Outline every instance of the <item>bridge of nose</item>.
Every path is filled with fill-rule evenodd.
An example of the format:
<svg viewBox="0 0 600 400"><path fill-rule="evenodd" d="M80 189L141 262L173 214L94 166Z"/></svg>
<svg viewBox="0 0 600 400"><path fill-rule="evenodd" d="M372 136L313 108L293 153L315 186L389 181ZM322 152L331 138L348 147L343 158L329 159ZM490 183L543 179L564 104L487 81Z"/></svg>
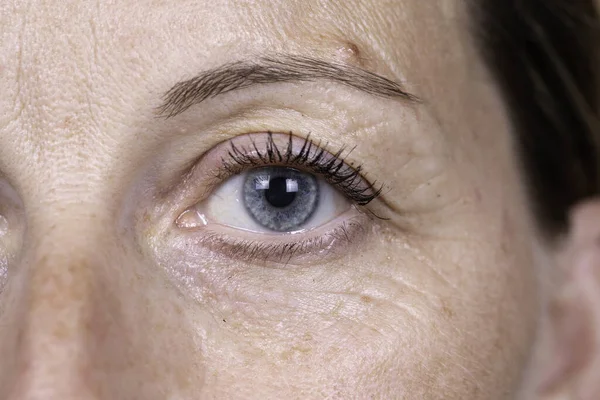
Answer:
<svg viewBox="0 0 600 400"><path fill-rule="evenodd" d="M165 286L161 274L138 254L109 240L78 234L65 234L69 226L65 226L39 244L28 245L21 262L12 266L8 283L0 297L0 399L70 398L85 399L160 398L165 389L177 391L177 384L172 383L194 370L199 378L203 374L193 362L199 360L196 340L182 304ZM86 225L84 216L80 216L79 227Z"/></svg>

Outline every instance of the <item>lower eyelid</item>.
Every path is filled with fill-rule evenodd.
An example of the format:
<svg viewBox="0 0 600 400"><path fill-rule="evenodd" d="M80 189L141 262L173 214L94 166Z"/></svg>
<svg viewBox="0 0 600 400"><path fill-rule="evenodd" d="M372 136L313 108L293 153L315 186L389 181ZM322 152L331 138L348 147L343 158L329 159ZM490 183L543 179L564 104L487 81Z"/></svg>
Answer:
<svg viewBox="0 0 600 400"><path fill-rule="evenodd" d="M258 234L249 232L245 234L238 229L221 225L209 226L190 232L183 232L187 236L183 241L188 249L190 245L195 249L208 251L224 257L263 266L280 267L321 265L329 260L348 255L350 248L357 249L357 245L365 242L364 238L368 234L372 221L369 216L353 207L353 208L323 226L305 232L290 234Z"/></svg>

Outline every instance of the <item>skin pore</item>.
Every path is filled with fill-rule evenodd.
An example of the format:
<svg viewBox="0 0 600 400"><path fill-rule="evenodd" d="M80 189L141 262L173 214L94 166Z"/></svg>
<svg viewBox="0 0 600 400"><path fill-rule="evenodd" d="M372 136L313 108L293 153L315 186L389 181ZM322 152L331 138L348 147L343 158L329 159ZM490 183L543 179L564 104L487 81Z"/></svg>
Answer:
<svg viewBox="0 0 600 400"><path fill-rule="evenodd" d="M536 337L539 292L537 255L543 254L526 200L504 105L476 50L463 2L387 1L166 1L106 2L15 0L0 2L0 284L0 399L240 399L295 398L512 399L527 386L526 376ZM381 185L381 195L363 207L340 195L334 213L296 240L316 244L303 254L244 252L231 243L239 240L267 245L287 240L280 235L255 233L221 221L244 208L230 199L212 197L227 181L222 162L231 143L243 143L251 133L264 153L269 131L283 149L291 131L296 149L307 137L332 154L345 147L343 162L361 170L363 181ZM307 57L372 72L397 83L422 101L376 95L325 78L254 85L209 98L168 119L159 113L165 94L177 83L230 63L284 55ZM185 211L198 209L209 214L206 225L196 212L188 225L175 223ZM328 228L345 224L350 235L327 236ZM208 234L222 239L207 243Z"/></svg>

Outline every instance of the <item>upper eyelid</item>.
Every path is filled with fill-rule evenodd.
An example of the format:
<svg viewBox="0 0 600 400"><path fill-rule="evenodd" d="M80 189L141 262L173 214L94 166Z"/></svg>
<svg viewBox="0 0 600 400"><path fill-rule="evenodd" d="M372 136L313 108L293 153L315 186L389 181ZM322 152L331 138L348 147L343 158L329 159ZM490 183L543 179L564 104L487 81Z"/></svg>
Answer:
<svg viewBox="0 0 600 400"><path fill-rule="evenodd" d="M194 152L194 146L184 150L187 154L188 161L179 168L170 168L169 178L165 177L160 178L164 183L158 185L157 196L166 199L164 206L151 212L157 215L165 213L169 215L168 220L174 221L187 209L207 199L226 179L251 167L258 167L264 165L258 160L254 160L253 164L249 164L244 168L239 166L233 170L224 168L224 158L229 150L232 142L250 144L249 137L262 138L263 143L268 134L269 130L261 131L257 129L248 130L244 129L214 144L202 152ZM386 206L388 203L384 195L390 190L382 181L375 179L368 180L368 172L363 171L357 155L349 156L353 148L349 148L343 156L344 162L349 168L360 169L360 177L364 182L364 188L370 187L377 191L375 209L379 209L379 203ZM303 145L310 146L306 136L291 133L291 137L298 149ZM278 138L280 144L282 136L287 144L290 137L290 130L284 131L271 131L273 136ZM338 151L332 152L327 148L325 150L327 154L336 155L343 146L339 147ZM308 168L298 168L311 173L317 172ZM371 202L369 208L364 210L373 213ZM330 146L321 144L322 147ZM349 199L357 204L354 199ZM380 219L384 219L376 215Z"/></svg>
<svg viewBox="0 0 600 400"><path fill-rule="evenodd" d="M324 176L331 184L336 185L349 197L359 205L365 205L379 196L382 192L383 184L377 185L377 181L370 182L363 174L361 165L356 166L352 163L347 163L346 158L353 148L348 151L343 147L334 153L327 151L328 144L323 145L322 141L314 142L308 134L305 138L294 136L292 132L287 133L286 155L285 159L281 156L282 152L273 138L274 133L270 131L266 133L268 139L265 146L264 155L259 149L255 141L250 138L250 145L256 154L252 156L247 155L248 151L243 145L238 146L235 142L236 138L230 140L230 149L227 153L232 161L222 158L223 167L229 175L241 172L241 167L249 167L258 166L256 159L260 159L261 165L282 165L307 167L312 172ZM294 139L303 141L302 146L294 155L292 148ZM225 179L221 174L220 178Z"/></svg>

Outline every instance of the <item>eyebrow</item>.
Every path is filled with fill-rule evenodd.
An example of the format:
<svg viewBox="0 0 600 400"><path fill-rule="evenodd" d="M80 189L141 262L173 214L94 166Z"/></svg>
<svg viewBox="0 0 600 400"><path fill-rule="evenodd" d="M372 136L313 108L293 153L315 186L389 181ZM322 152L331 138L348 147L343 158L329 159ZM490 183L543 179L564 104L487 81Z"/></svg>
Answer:
<svg viewBox="0 0 600 400"><path fill-rule="evenodd" d="M309 82L321 80L329 80L375 96L386 98L398 98L415 103L421 102L418 97L406 91L400 83L356 66L304 56L294 55L262 56L255 60L244 60L233 62L202 72L195 77L177 83L163 95L163 102L156 110L159 117L170 118L182 113L194 105L219 95L257 85L287 82Z"/></svg>

